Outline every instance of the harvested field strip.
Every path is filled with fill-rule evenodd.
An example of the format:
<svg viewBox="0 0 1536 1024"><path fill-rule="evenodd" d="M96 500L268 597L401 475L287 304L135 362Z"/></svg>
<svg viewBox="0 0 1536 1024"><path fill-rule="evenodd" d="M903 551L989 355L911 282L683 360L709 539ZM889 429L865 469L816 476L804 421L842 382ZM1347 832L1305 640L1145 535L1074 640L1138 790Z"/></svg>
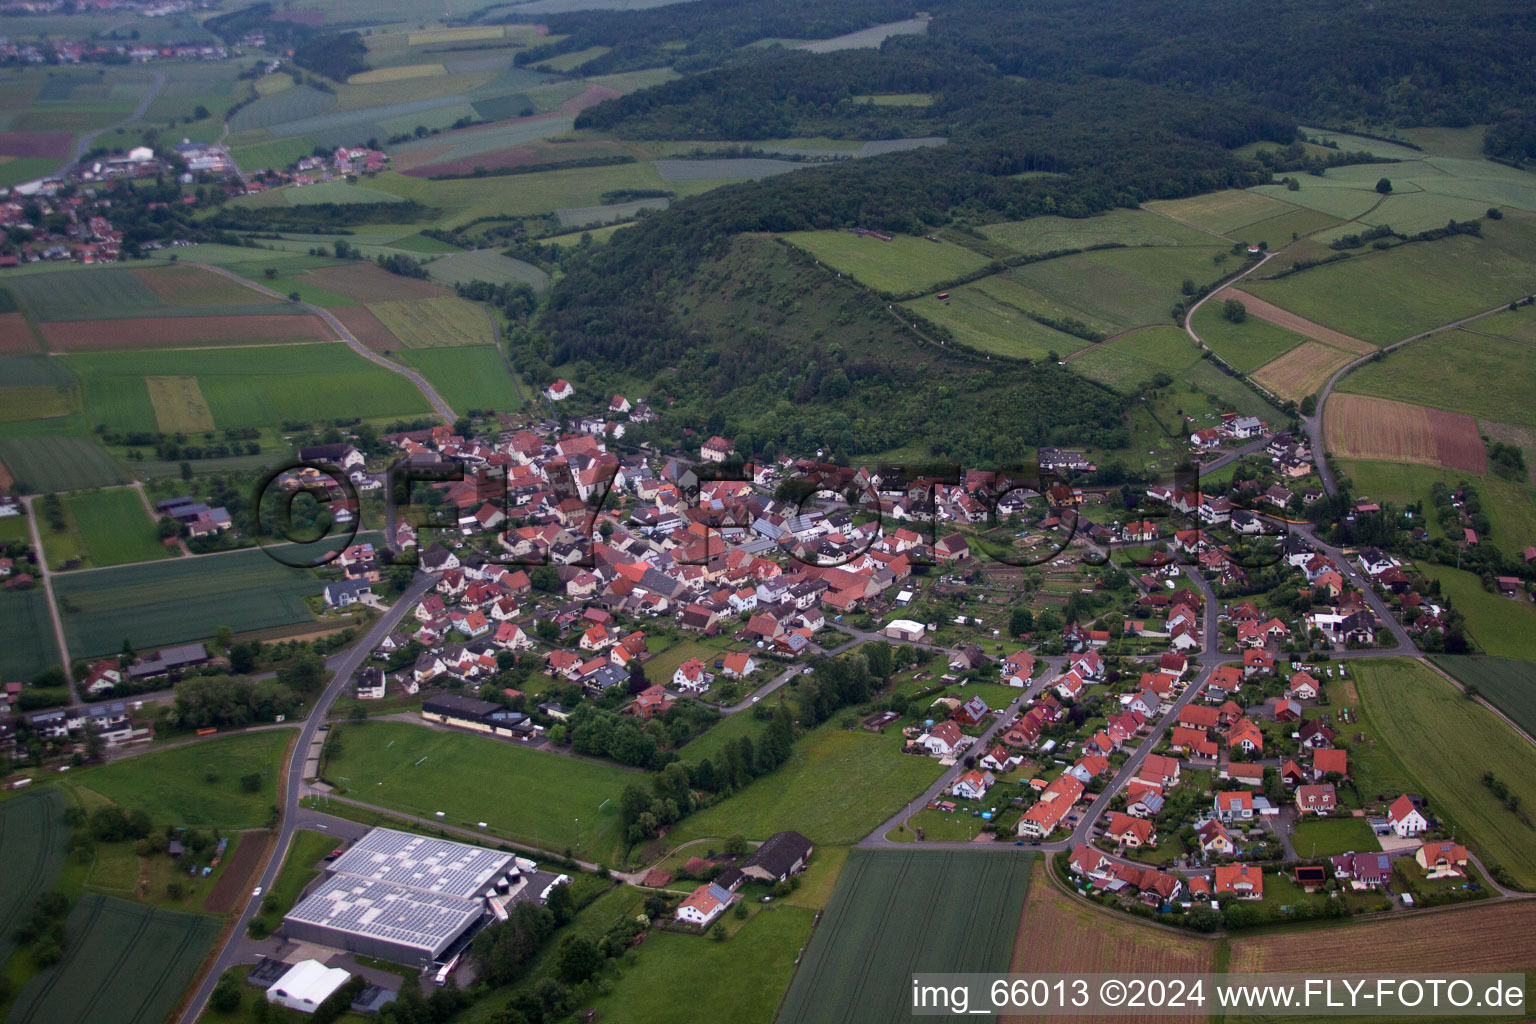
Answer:
<svg viewBox="0 0 1536 1024"><path fill-rule="evenodd" d="M411 299L444 297L453 295L451 289L426 281L392 274L368 262L347 266L330 267L308 271L305 279L326 290L364 303Z"/></svg>
<svg viewBox="0 0 1536 1024"><path fill-rule="evenodd" d="M58 322L42 325L42 331L50 348L59 351L93 351L146 348L172 348L213 345L233 345L335 340L328 326L318 317L311 315L260 315L256 316L211 316L147 317L123 320Z"/></svg>
<svg viewBox="0 0 1536 1024"><path fill-rule="evenodd" d="M1264 365L1252 374L1253 379L1281 397L1297 401L1317 391L1337 369L1347 364L1354 357L1337 349L1308 340L1284 355Z"/></svg>
<svg viewBox="0 0 1536 1024"><path fill-rule="evenodd" d="M1324 420L1324 438L1328 449L1336 458L1404 462L1447 467L1481 475L1486 472L1486 454L1476 421L1469 416L1389 400L1349 394L1334 394L1327 403Z"/></svg>
<svg viewBox="0 0 1536 1024"><path fill-rule="evenodd" d="M225 865L223 872L204 901L203 911L216 914L228 914L238 906L266 847L269 834L265 831L251 831L240 834L233 854Z"/></svg>
<svg viewBox="0 0 1536 1024"><path fill-rule="evenodd" d="M0 314L0 355L10 355L35 353L40 350L37 340L22 314L16 312Z"/></svg>
<svg viewBox="0 0 1536 1024"><path fill-rule="evenodd" d="M214 418L200 390L197 378L186 376L150 376L145 378L150 400L154 408L159 429L165 433L196 433L213 430L215 426Z"/></svg>
<svg viewBox="0 0 1536 1024"><path fill-rule="evenodd" d="M372 303L368 307L385 327L409 348L424 348L490 344L495 342L491 323L482 309L466 300L455 297L438 298Z"/></svg>
<svg viewBox="0 0 1536 1024"><path fill-rule="evenodd" d="M1187 938L1141 923L1125 915L1084 906L1059 890L1047 877L1045 866L1036 867L1020 924L1009 971L1017 973L1063 973L1112 972L1127 963L1136 963L1138 973L1204 973L1211 970L1214 943L1204 939ZM999 1021L1076 1021L1094 1024L1121 1019L1110 1017L1032 1016L1028 1018L1001 1017ZM1178 1016L1159 1016L1158 1021L1204 1024L1208 1017L1204 1013Z"/></svg>
<svg viewBox="0 0 1536 1024"><path fill-rule="evenodd" d="M333 309L332 314L365 346L376 352L388 352L401 347L401 342L379 320L367 307L362 306Z"/></svg>
<svg viewBox="0 0 1536 1024"><path fill-rule="evenodd" d="M1431 919L1411 917L1354 924L1345 927L1284 931L1257 937L1232 939L1230 966L1231 972L1264 972L1302 968L1316 972L1339 971L1389 974L1421 970L1426 962L1434 961L1437 971L1458 972L1527 971L1531 966L1529 943L1510 941L1512 936L1530 935L1536 926L1536 902L1512 902L1435 914Z"/></svg>
<svg viewBox="0 0 1536 1024"><path fill-rule="evenodd" d="M38 132L10 132L0 133L0 155L13 157L61 160L69 156L74 139L74 133L69 131L42 131Z"/></svg>
<svg viewBox="0 0 1536 1024"><path fill-rule="evenodd" d="M1242 302L1248 313L1281 327L1339 349L1361 355L1374 351L1377 346L1323 326L1299 316L1247 292L1234 288L1226 288L1212 298L1212 302L1221 302L1234 297Z"/></svg>

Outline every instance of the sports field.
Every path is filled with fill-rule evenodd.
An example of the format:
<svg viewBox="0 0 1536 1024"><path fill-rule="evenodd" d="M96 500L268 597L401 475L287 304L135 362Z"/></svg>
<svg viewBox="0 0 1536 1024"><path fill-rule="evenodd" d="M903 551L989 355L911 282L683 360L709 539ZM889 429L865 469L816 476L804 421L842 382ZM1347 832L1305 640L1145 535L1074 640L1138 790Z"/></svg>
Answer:
<svg viewBox="0 0 1536 1024"><path fill-rule="evenodd" d="M1486 471L1486 452L1476 423L1470 416L1383 399L1350 394L1330 395L1324 411L1324 436L1329 452L1342 459L1397 461L1443 467L1481 475Z"/></svg>
<svg viewBox="0 0 1536 1024"><path fill-rule="evenodd" d="M126 638L139 650L210 638L219 625L230 625L237 633L311 621L313 616L302 598L320 593L321 584L310 571L282 565L258 548L222 554L181 558L61 576L54 582L71 654L80 658L118 652Z"/></svg>
<svg viewBox="0 0 1536 1024"><path fill-rule="evenodd" d="M1244 280L1244 289L1298 315L1372 344L1385 345L1536 292L1536 218L1513 212L1500 221L1484 223L1481 238L1462 235L1431 242L1402 245L1383 252L1369 251L1342 261L1273 280Z"/></svg>
<svg viewBox="0 0 1536 1024"><path fill-rule="evenodd" d="M81 786L105 797L126 810L144 809L155 825L223 829L255 828L267 824L271 806L278 801L278 774L283 754L296 733L292 727L238 733L194 742L117 761L71 774L71 784ZM240 778L253 772L263 778L259 792L245 793Z"/></svg>
<svg viewBox="0 0 1536 1024"><path fill-rule="evenodd" d="M219 932L220 922L216 917L164 911L88 892L77 901L67 924L70 940L63 961L33 977L20 992L7 1020L13 1024L53 1024L60 1021L89 1021L93 1024L158 1024L169 1016Z"/></svg>
<svg viewBox="0 0 1536 1024"><path fill-rule="evenodd" d="M1437 655L1431 657L1439 667L1465 685L1475 688L1482 697L1500 710L1529 735L1536 735L1536 663L1524 660L1483 656L1453 656Z"/></svg>
<svg viewBox="0 0 1536 1024"><path fill-rule="evenodd" d="M671 842L736 834L759 840L785 828L796 829L818 843L850 843L862 838L932 783L943 770L934 760L903 755L882 737L862 731L848 732L827 723L796 743L790 760L775 772L757 780L721 803L684 820L668 837Z"/></svg>
<svg viewBox="0 0 1536 1024"><path fill-rule="evenodd" d="M46 787L24 792L0 803L0 857L9 867L6 885L0 888L0 964L6 963L16 948L15 933L27 916L38 895L52 890L63 868L69 831L65 819L65 797L56 787Z"/></svg>
<svg viewBox="0 0 1536 1024"><path fill-rule="evenodd" d="M1145 210L1116 209L1096 216L1081 218L1046 216L985 226L979 230L984 236L1021 254L1036 255L1070 249L1083 249L1098 245L1116 244L1139 246L1209 245L1216 241L1211 234L1174 219Z"/></svg>
<svg viewBox="0 0 1536 1024"><path fill-rule="evenodd" d="M400 362L420 372L455 410L481 409L509 412L523 407L518 391L496 347L487 345L444 348L395 350L393 354Z"/></svg>
<svg viewBox="0 0 1536 1024"><path fill-rule="evenodd" d="M368 310L407 348L431 348L490 344L495 341L492 324L485 308L455 296L369 303Z"/></svg>
<svg viewBox="0 0 1536 1024"><path fill-rule="evenodd" d="M342 738L342 756L332 758L326 770L327 779L346 788L337 795L431 819L442 810L445 824L474 828L481 819L489 822L487 832L552 850L571 849L576 857L611 861L622 849L618 800L627 784L649 785L647 775L613 766L536 751L498 740L399 722L372 722L338 727Z"/></svg>
<svg viewBox="0 0 1536 1024"><path fill-rule="evenodd" d="M404 377L369 362L341 343L266 347L83 353L67 357L68 366L81 378L87 419L114 429L153 431L160 429L159 409L167 409L175 416L191 416L195 410L186 405L155 405L146 378L159 376L193 378L216 427L277 425L290 420L315 421L347 416L374 418L413 415L429 411L425 399Z"/></svg>
<svg viewBox="0 0 1536 1024"><path fill-rule="evenodd" d="M1524 889L1536 889L1536 845L1530 841L1530 827L1508 810L1481 780L1485 771L1492 771L1526 807L1536 800L1536 749L1484 708L1468 700L1448 682L1414 660L1370 659L1358 662L1350 671L1361 698L1362 715L1379 731L1381 741L1428 798L1431 813L1460 825L1457 839L1473 846L1490 866L1501 863ZM1433 729L1424 729L1425 722L1436 723Z"/></svg>
<svg viewBox="0 0 1536 1024"><path fill-rule="evenodd" d="M36 492L60 491L127 483L129 476L96 439L83 437L18 437L0 439L0 459L13 481L16 490Z"/></svg>
<svg viewBox="0 0 1536 1024"><path fill-rule="evenodd" d="M863 284L877 291L898 294L917 293L982 269L989 263L987 257L950 242L935 242L909 235L896 235L889 241L844 231L791 232L782 237L836 271L850 275Z"/></svg>
<svg viewBox="0 0 1536 1024"><path fill-rule="evenodd" d="M1002 971L1008 967L1035 857L1006 847L998 851L852 850L776 1019L784 1024L837 1020L847 1024L882 1023L907 1016L913 972Z"/></svg>
<svg viewBox="0 0 1536 1024"><path fill-rule="evenodd" d="M1536 385L1536 360L1532 360L1536 337L1524 341L1514 336L1536 320L1536 313L1523 309L1515 313L1504 313L1473 324L1467 329L1443 332L1413 343L1355 369L1337 384L1340 391L1399 400L1536 429L1536 410L1527 399Z"/></svg>
<svg viewBox="0 0 1536 1024"><path fill-rule="evenodd" d="M135 489L126 487L74 493L66 498L68 511L90 565L99 567L154 560L167 557L173 553L161 543L140 495Z"/></svg>

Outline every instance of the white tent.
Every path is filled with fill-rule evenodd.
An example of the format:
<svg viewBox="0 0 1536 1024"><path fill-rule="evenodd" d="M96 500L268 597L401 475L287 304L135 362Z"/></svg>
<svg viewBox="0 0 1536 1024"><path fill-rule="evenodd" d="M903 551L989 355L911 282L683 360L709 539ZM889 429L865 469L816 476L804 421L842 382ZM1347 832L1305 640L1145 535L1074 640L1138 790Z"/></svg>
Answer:
<svg viewBox="0 0 1536 1024"><path fill-rule="evenodd" d="M301 1012L313 1013L323 1001L348 981L350 973L342 968L330 968L311 958L295 964L267 989L266 998L269 1003L276 1003Z"/></svg>

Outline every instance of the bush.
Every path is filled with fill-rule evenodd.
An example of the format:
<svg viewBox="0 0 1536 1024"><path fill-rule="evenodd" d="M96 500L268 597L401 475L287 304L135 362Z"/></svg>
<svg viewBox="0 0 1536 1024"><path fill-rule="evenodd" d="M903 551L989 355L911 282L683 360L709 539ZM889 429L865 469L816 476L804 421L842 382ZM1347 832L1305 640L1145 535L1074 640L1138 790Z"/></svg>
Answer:
<svg viewBox="0 0 1536 1024"><path fill-rule="evenodd" d="M210 997L210 1007L218 1013L230 1014L239 1009L241 1002L241 992L239 984L233 976L224 976L217 984Z"/></svg>

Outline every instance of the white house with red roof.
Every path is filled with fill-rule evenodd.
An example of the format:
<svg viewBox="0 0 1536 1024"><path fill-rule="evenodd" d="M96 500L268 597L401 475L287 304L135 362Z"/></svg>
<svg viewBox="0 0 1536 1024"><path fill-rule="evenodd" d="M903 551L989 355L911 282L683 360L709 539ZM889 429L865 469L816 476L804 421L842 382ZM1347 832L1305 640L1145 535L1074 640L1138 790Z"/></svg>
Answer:
<svg viewBox="0 0 1536 1024"><path fill-rule="evenodd" d="M706 670L704 663L695 657L682 662L675 671L671 681L673 686L685 692L702 692L707 690L713 678Z"/></svg>
<svg viewBox="0 0 1536 1024"><path fill-rule="evenodd" d="M545 395L551 402L556 402L566 400L575 394L573 386L564 379L558 379L543 391Z"/></svg>
<svg viewBox="0 0 1536 1024"><path fill-rule="evenodd" d="M1400 837L1407 838L1419 835L1428 829L1428 821L1405 793L1399 796L1388 808L1387 819L1393 832Z"/></svg>

